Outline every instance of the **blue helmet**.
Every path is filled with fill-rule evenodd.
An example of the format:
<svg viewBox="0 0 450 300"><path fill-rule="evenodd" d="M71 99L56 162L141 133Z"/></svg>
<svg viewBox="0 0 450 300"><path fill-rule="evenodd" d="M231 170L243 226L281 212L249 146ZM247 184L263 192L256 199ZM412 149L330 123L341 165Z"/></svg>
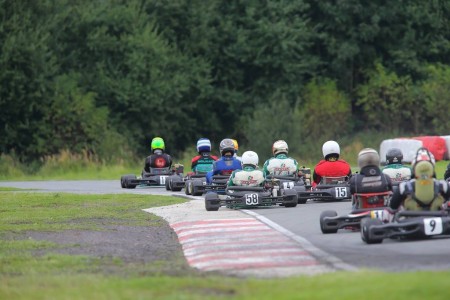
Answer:
<svg viewBox="0 0 450 300"><path fill-rule="evenodd" d="M199 153L202 152L211 152L211 143L209 139L205 138L200 138L197 142L197 150Z"/></svg>

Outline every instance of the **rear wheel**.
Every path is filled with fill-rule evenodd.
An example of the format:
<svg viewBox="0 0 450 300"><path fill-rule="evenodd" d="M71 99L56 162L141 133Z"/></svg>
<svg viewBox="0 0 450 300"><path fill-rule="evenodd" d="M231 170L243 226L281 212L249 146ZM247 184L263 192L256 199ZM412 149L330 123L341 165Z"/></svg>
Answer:
<svg viewBox="0 0 450 300"><path fill-rule="evenodd" d="M191 182L192 184L191 180L186 180L185 185L185 194L187 195L191 195Z"/></svg>
<svg viewBox="0 0 450 300"><path fill-rule="evenodd" d="M136 175L132 174L128 174L130 175L126 175L122 176L121 181L122 182L123 180L122 186L128 189L132 189L136 188L137 184L132 184L131 181L137 179Z"/></svg>
<svg viewBox="0 0 450 300"><path fill-rule="evenodd" d="M199 180L193 180L191 184L191 194L194 196L201 196L203 193L203 191L199 188L203 186L203 181Z"/></svg>
<svg viewBox="0 0 450 300"><path fill-rule="evenodd" d="M168 177L165 182L165 189L168 191L172 190L170 188L170 180Z"/></svg>
<svg viewBox="0 0 450 300"><path fill-rule="evenodd" d="M180 176L176 175L177 176L172 176L170 182L170 186L172 191L181 191L182 188L181 185L177 185L176 183L182 182L182 178Z"/></svg>
<svg viewBox="0 0 450 300"><path fill-rule="evenodd" d="M121 176L121 188L127 188L127 183L124 178L124 176Z"/></svg>
<svg viewBox="0 0 450 300"><path fill-rule="evenodd" d="M328 210L327 211L323 211L320 215L320 225L322 233L326 234L333 233L337 233L338 229L337 224L334 226L325 220L325 218L334 217L338 216L336 211Z"/></svg>

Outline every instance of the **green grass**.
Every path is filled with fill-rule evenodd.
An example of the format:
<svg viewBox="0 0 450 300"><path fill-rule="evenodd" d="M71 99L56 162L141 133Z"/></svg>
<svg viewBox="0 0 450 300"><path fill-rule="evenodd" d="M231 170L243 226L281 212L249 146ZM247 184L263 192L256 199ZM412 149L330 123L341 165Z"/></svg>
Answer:
<svg viewBox="0 0 450 300"><path fill-rule="evenodd" d="M153 215L142 211L143 208L179 203L185 201L180 198L144 195L78 195L53 193L47 194L24 192L2 192L0 196L0 299L218 299L377 299L381 298L394 299L447 299L450 294L446 287L450 279L450 272L381 273L367 270L358 273L338 272L314 276L302 276L280 279L258 279L226 277L215 274L205 274L182 268L172 274L162 263L136 264L124 262L115 257L94 257L83 255L68 255L58 254L56 250L66 247L77 247L77 245L63 245L43 240L38 241L26 237L29 231L49 232L73 229L104 230L99 224L99 219L102 226L116 224L135 226L161 226L164 221Z"/></svg>
<svg viewBox="0 0 450 300"><path fill-rule="evenodd" d="M23 277L2 278L0 289L0 299L95 299L99 300L126 299L308 299L377 299L383 298L388 299L448 299L449 293L445 288L450 278L449 272L398 273L389 274L372 272L363 272L356 274L342 272L310 277L306 276L283 279L274 279L268 280L228 278L215 276L207 277L138 277L122 278L114 276L76 275L44 276L34 275Z"/></svg>
<svg viewBox="0 0 450 300"><path fill-rule="evenodd" d="M0 192L18 191L22 191L27 190L29 189L23 189L12 187L0 187Z"/></svg>

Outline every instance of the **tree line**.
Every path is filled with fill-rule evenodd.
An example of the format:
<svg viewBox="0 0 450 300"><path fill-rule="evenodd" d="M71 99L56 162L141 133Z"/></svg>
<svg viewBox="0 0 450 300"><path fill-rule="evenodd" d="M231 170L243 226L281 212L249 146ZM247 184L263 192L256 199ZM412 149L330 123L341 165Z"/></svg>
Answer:
<svg viewBox="0 0 450 300"><path fill-rule="evenodd" d="M208 137L217 144L222 138L231 137L258 152L270 155L270 146L275 139L286 139L298 152L305 153L328 139L348 139L366 130L407 135L428 134L449 135L450 90L450 2L442 0L377 1L363 0L293 0L215 1L187 0L0 0L0 153L17 155L22 161L31 161L67 150L77 153L85 151L104 160L112 160L131 152L140 155L148 154L151 137L162 136L173 155L179 154L201 137Z"/></svg>

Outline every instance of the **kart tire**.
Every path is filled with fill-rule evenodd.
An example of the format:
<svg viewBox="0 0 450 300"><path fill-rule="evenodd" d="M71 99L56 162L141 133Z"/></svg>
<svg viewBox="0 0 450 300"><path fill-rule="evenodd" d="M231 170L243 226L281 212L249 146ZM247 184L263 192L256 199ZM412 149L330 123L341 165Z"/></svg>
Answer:
<svg viewBox="0 0 450 300"><path fill-rule="evenodd" d="M288 197L288 200L285 202L283 202L284 206L289 208L296 207L298 203L298 196L296 191L292 189L286 189L284 193L284 197ZM287 202L288 201L290 202Z"/></svg>
<svg viewBox="0 0 450 300"><path fill-rule="evenodd" d="M136 188L137 185L135 184L131 184L130 182L131 180L135 180L137 179L136 175L132 174L128 174L130 175L126 175L122 176L121 180L121 182L123 178L123 182L122 187L124 187L128 189L132 189Z"/></svg>
<svg viewBox="0 0 450 300"><path fill-rule="evenodd" d="M206 211L218 211L220 207L220 204L217 203L220 201L218 195L214 193L210 193L205 195L205 207Z"/></svg>
<svg viewBox="0 0 450 300"><path fill-rule="evenodd" d="M306 198L298 198L298 204L306 204L308 199Z"/></svg>
<svg viewBox="0 0 450 300"><path fill-rule="evenodd" d="M361 219L360 233L361 231L361 239L368 244L377 244L382 243L383 239L383 237L379 237L371 235L369 229L372 226L376 226L384 224L381 220L377 219L372 219L368 217Z"/></svg>
<svg viewBox="0 0 450 300"><path fill-rule="evenodd" d="M182 178L180 176L176 175L174 177L173 175L170 181L171 190L177 192L181 191L182 187L178 187L173 183L176 182L181 182L182 180Z"/></svg>
<svg viewBox="0 0 450 300"><path fill-rule="evenodd" d="M191 185L192 181L190 180L186 180L185 185L185 194L187 195L191 195Z"/></svg>
<svg viewBox="0 0 450 300"><path fill-rule="evenodd" d="M201 196L203 193L203 191L199 191L199 187L202 186L203 186L203 181L197 180L193 180L191 184L191 194L194 196Z"/></svg>
<svg viewBox="0 0 450 300"><path fill-rule="evenodd" d="M168 192L169 191L171 190L170 185L170 180L168 177L165 182L165 188Z"/></svg>
<svg viewBox="0 0 450 300"><path fill-rule="evenodd" d="M121 180L120 178L121 184L121 188L127 188L127 182L124 177L126 176L121 176Z"/></svg>
<svg viewBox="0 0 450 300"><path fill-rule="evenodd" d="M336 217L338 212L330 210L325 210L327 211L323 211L320 215L320 227L323 234L337 233L338 229L338 227L326 226L324 221L326 217Z"/></svg>

